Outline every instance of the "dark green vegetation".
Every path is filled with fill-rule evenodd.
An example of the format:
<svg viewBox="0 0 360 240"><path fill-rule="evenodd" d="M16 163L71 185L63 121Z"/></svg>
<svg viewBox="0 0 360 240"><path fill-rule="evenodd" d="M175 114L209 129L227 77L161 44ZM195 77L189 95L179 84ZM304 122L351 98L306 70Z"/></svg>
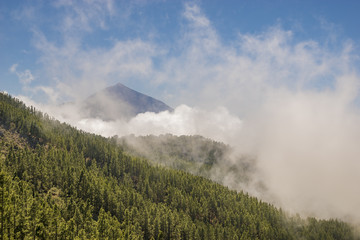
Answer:
<svg viewBox="0 0 360 240"><path fill-rule="evenodd" d="M192 175L183 171L167 169L153 165L146 160L125 154L113 137L109 139L80 131L51 119L7 95L0 94L0 231L0 239L191 239L355 239L352 227L342 221L292 218L273 206L242 193L238 193L202 177Z"/></svg>
<svg viewBox="0 0 360 240"><path fill-rule="evenodd" d="M213 141L200 136L181 136L179 137L169 134L157 136L152 135L135 137L137 136L132 135L119 138L118 142L123 146L126 151L133 155L150 159L156 163L178 169L189 171L194 170L196 174L200 174L200 172L209 168L220 161L224 161L230 153L230 147L222 143ZM206 168L202 170L198 168L202 167Z"/></svg>

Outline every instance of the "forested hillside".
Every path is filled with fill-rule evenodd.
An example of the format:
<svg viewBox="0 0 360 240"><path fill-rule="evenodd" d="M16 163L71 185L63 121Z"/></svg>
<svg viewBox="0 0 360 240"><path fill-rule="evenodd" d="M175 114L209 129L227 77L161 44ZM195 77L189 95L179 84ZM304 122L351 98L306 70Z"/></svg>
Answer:
<svg viewBox="0 0 360 240"><path fill-rule="evenodd" d="M253 175L256 170L256 160L254 157L242 155L235 152L230 146L198 135L194 136L176 136L168 134L157 136L152 135L144 136L137 136L131 135L122 137L118 139L119 144L123 147L125 151L132 155L148 159L156 164L188 172L192 174L207 178L236 190L242 187L250 187L254 190L263 192L266 191L264 184L258 181L254 181Z"/></svg>
<svg viewBox="0 0 360 240"><path fill-rule="evenodd" d="M301 219L297 217L290 217L282 211L242 192L236 192L200 176L195 176L179 170L173 170L154 165L144 159L125 154L114 138L109 139L83 132L52 119L5 94L0 95L0 239L162 239L357 239L352 228L349 224L336 220Z"/></svg>

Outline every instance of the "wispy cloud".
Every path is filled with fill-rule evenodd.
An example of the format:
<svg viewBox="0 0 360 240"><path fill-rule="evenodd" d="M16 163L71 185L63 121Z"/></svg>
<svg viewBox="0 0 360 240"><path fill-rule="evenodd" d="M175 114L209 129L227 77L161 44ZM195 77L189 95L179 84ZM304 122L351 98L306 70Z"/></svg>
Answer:
<svg viewBox="0 0 360 240"><path fill-rule="evenodd" d="M186 3L185 6L184 17L190 21L194 27L199 28L208 27L210 26L210 22L208 18L202 14L201 10L198 5L189 3Z"/></svg>
<svg viewBox="0 0 360 240"><path fill-rule="evenodd" d="M9 70L11 73L15 73L18 77L20 82L24 85L28 85L29 84L35 79L30 70L28 69L27 69L24 71L23 72L17 71L18 64L13 64L9 69Z"/></svg>
<svg viewBox="0 0 360 240"><path fill-rule="evenodd" d="M9 69L10 72L15 73L16 71L16 67L17 69L18 64L13 64Z"/></svg>
<svg viewBox="0 0 360 240"><path fill-rule="evenodd" d="M58 8L64 8L66 13L61 24L61 29L64 33L69 34L73 34L79 31L91 32L94 27L106 28L106 19L114 14L115 10L115 6L113 0L101 0L84 1L86 0L78 1L63 0L59 0L54 2L54 6Z"/></svg>
<svg viewBox="0 0 360 240"><path fill-rule="evenodd" d="M73 99L83 99L92 93L111 84L118 82L151 75L153 71L152 57L156 56L162 51L157 51L157 47L149 43L140 40L124 41L115 41L113 46L109 49L98 48L98 49L85 50L80 47L73 41L68 41L64 46L57 46L53 43L49 42L43 35L40 35L37 47L42 53L41 61L49 77L53 79L53 87L63 95ZM84 89L80 94L77 90L77 88Z"/></svg>

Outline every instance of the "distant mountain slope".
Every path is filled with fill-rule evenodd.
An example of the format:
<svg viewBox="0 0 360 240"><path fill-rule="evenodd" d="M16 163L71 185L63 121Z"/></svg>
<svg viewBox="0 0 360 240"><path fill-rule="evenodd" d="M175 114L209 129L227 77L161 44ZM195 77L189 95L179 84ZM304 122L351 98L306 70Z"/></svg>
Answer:
<svg viewBox="0 0 360 240"><path fill-rule="evenodd" d="M82 104L81 108L85 117L90 117L94 118L97 117L105 120L128 119L135 116L140 113L151 112L158 113L164 111L172 111L173 109L161 101L131 89L120 83L102 90L92 95L85 100Z"/></svg>
<svg viewBox="0 0 360 240"><path fill-rule="evenodd" d="M176 136L169 134L157 136L152 135L142 136L133 136L135 135L124 136L118 139L119 144L123 147L125 151L132 155L146 158L157 164L188 172L192 174L201 176L227 186L233 189L247 189L250 183L251 187L253 192L259 191L263 192L266 191L264 184L253 179L252 175L256 170L256 159L253 157L236 154L230 146L223 143L214 141L200 136Z"/></svg>

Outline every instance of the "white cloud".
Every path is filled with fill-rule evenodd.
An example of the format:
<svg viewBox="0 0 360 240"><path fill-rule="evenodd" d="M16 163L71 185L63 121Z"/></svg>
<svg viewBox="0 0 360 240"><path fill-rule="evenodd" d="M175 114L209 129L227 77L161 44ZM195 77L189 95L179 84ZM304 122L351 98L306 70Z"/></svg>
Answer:
<svg viewBox="0 0 360 240"><path fill-rule="evenodd" d="M11 73L15 73L18 77L20 82L24 85L28 85L29 84L35 79L30 70L26 69L25 71L21 72L17 71L18 64L13 64L10 68L9 70Z"/></svg>
<svg viewBox="0 0 360 240"><path fill-rule="evenodd" d="M188 3L185 4L185 9L184 14L185 18L189 20L194 26L195 27L208 27L210 26L210 22L207 17L203 15L200 9L197 5Z"/></svg>
<svg viewBox="0 0 360 240"><path fill-rule="evenodd" d="M28 84L32 82L34 80L34 76L32 74L30 70L27 69L23 72L21 72L17 73L19 78L20 82L24 84Z"/></svg>
<svg viewBox="0 0 360 240"><path fill-rule="evenodd" d="M216 140L229 143L233 141L241 129L242 123L240 119L232 115L224 108L215 109L212 111L207 111L191 108L185 105L181 105L172 112L165 111L157 114L149 112L140 114L135 117L128 122L120 120L118 121L106 122L100 119L81 119L73 123L74 125L83 130L109 136L117 135L122 136L131 134L140 135L148 135L152 134L156 135L170 133L176 135L195 135L199 134Z"/></svg>

